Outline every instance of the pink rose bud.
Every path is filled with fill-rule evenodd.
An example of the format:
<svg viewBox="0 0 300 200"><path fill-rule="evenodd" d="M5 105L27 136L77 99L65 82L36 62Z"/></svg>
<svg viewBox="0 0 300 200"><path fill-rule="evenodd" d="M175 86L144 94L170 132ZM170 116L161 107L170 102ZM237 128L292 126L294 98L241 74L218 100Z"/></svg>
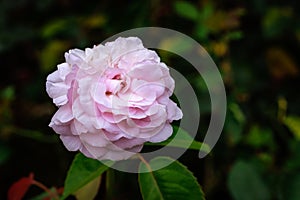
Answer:
<svg viewBox="0 0 300 200"><path fill-rule="evenodd" d="M46 88L48 95L53 99L53 103L58 106L58 110L54 115L49 125L59 135L63 143L69 151L80 151L88 157L100 160L121 160L129 158L141 150L145 142L162 142L171 136L173 130L170 124L173 120L178 120L182 118L182 112L170 98L174 89L174 81L171 77L167 66L161 62L159 57L155 52L144 47L141 40L135 37L119 38L114 41L82 50L74 49L65 54L66 62L58 65L56 70L47 77Z"/></svg>

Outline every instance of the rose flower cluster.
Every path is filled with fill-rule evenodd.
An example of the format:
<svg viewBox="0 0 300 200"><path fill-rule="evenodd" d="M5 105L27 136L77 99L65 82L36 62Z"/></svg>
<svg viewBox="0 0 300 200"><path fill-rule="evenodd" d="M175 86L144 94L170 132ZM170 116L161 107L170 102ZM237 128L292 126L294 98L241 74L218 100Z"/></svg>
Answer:
<svg viewBox="0 0 300 200"><path fill-rule="evenodd" d="M58 65L56 70L47 77L46 88L48 94L58 108L49 125L57 133L65 146L70 151L79 151L88 157L100 160L123 160L129 158L141 150L145 142L161 142L171 136L173 130L170 124L173 120L178 120L182 118L182 112L170 98L174 89L174 81L170 75L168 67L163 63L155 52L144 47L141 40L136 37L120 38L112 42L108 42L104 45L98 45L84 50L74 49L65 54L65 62Z"/></svg>

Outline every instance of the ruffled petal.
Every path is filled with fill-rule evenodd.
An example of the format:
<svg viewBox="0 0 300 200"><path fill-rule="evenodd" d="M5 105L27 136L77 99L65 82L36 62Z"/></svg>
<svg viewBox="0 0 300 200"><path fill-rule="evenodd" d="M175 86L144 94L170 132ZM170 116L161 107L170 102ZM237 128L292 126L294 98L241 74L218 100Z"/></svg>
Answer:
<svg viewBox="0 0 300 200"><path fill-rule="evenodd" d="M65 147L70 151L76 151L80 149L81 147L81 141L78 136L67 136L61 135L60 138L62 141Z"/></svg>
<svg viewBox="0 0 300 200"><path fill-rule="evenodd" d="M153 136L149 139L149 142L161 142L169 138L172 134L173 130L171 125L167 123L166 123L164 127L160 132Z"/></svg>

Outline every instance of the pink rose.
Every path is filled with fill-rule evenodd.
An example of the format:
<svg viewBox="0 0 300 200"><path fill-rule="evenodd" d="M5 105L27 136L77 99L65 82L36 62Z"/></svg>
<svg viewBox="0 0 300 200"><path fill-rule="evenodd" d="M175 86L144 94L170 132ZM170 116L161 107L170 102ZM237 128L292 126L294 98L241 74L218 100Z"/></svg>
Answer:
<svg viewBox="0 0 300 200"><path fill-rule="evenodd" d="M58 65L58 69L47 77L46 88L48 94L59 108L53 117L49 125L59 134L62 141L69 151L81 151L85 156L101 160L107 159L114 160L120 160L127 159L141 150L145 142L160 142L166 140L172 133L171 121L182 119L182 112L173 101L168 98L173 94L174 82L170 75L168 67L163 63L155 52L145 48L140 39L133 37L116 39L115 41L85 49L85 51L74 49L65 54L66 62Z"/></svg>

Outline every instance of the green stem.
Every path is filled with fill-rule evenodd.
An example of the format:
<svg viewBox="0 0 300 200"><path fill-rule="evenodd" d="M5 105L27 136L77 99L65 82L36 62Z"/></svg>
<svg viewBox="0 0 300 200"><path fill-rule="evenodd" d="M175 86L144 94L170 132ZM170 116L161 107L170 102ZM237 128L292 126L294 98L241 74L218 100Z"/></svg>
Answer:
<svg viewBox="0 0 300 200"><path fill-rule="evenodd" d="M113 199L114 195L114 190L115 178L115 174L114 170L110 168L106 172L106 199L111 200Z"/></svg>
<svg viewBox="0 0 300 200"><path fill-rule="evenodd" d="M52 191L43 184L35 180L33 180L32 183L34 185L44 190L44 191L48 193L49 197L52 199L59 200L59 197L55 189L54 193L53 191Z"/></svg>
<svg viewBox="0 0 300 200"><path fill-rule="evenodd" d="M148 172L152 172L152 169L150 165L144 158L141 154L137 154L137 155L142 162L146 165L146 168L150 171Z"/></svg>

